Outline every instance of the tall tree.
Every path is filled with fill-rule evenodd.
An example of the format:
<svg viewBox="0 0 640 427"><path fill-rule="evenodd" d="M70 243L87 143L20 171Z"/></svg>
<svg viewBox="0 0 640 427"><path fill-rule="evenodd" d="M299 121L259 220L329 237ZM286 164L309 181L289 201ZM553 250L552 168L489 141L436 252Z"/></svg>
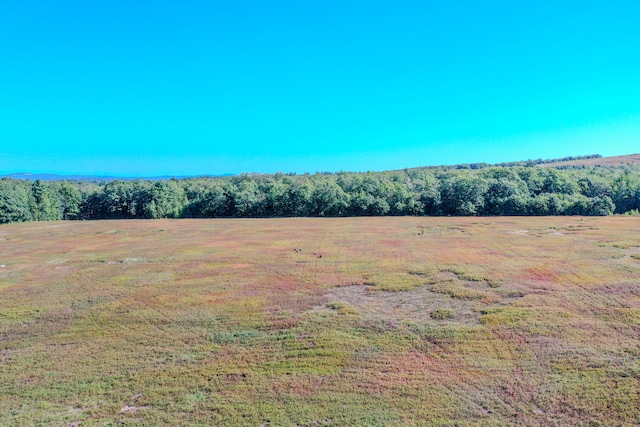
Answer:
<svg viewBox="0 0 640 427"><path fill-rule="evenodd" d="M82 193L78 188L66 181L58 182L57 190L61 219L70 220L78 219L80 217L82 200Z"/></svg>
<svg viewBox="0 0 640 427"><path fill-rule="evenodd" d="M148 216L151 218L179 218L182 214L183 210L187 204L187 199L184 189L178 183L176 179L164 181L157 181L152 187L150 193L151 199L147 207Z"/></svg>
<svg viewBox="0 0 640 427"><path fill-rule="evenodd" d="M0 181L0 223L19 222L32 220L33 218L30 209L30 192L25 183L17 180L2 178Z"/></svg>
<svg viewBox="0 0 640 427"><path fill-rule="evenodd" d="M31 185L32 205L32 216L34 220L39 221L57 220L62 219L60 204L57 195L53 189L52 186L39 179Z"/></svg>
<svg viewBox="0 0 640 427"><path fill-rule="evenodd" d="M445 214L468 216L479 214L483 212L485 201L484 195L488 189L487 181L477 176L465 174L451 176L443 181L441 188L442 209Z"/></svg>

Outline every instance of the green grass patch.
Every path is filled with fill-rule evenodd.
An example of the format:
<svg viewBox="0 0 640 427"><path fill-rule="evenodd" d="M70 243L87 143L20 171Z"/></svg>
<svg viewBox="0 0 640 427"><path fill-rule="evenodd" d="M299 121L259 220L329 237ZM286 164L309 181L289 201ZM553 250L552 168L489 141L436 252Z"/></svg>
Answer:
<svg viewBox="0 0 640 427"><path fill-rule="evenodd" d="M495 299L490 293L483 291L467 287L462 284L453 282L446 282L435 285L430 289L434 292L449 295L451 298L465 300L484 300L491 301Z"/></svg>
<svg viewBox="0 0 640 427"><path fill-rule="evenodd" d="M477 269L467 266L460 265L458 266L448 266L439 270L442 272L447 272L455 274L459 279L463 280L479 282L491 280L486 273Z"/></svg>
<svg viewBox="0 0 640 427"><path fill-rule="evenodd" d="M445 307L440 307L430 312L430 317L436 320L441 320L452 319L456 317L457 313L454 309Z"/></svg>
<svg viewBox="0 0 640 427"><path fill-rule="evenodd" d="M481 316L480 320L483 324L490 325L510 325L508 326L520 325L528 321L533 317L534 313L533 314L529 308L521 308L509 307L507 308L486 309L481 311L482 316Z"/></svg>
<svg viewBox="0 0 640 427"><path fill-rule="evenodd" d="M406 273L393 273L389 274L378 274L370 277L364 280L364 284L372 287L373 289L383 291L407 291L426 284L430 282L428 279L419 275Z"/></svg>
<svg viewBox="0 0 640 427"><path fill-rule="evenodd" d="M337 301L335 302L331 302L327 304L327 307L332 309L338 311L338 313L345 315L347 314L351 314L355 315L360 313L359 312L356 308L349 304L345 302L341 301Z"/></svg>
<svg viewBox="0 0 640 427"><path fill-rule="evenodd" d="M640 307L633 307L631 308L617 308L616 311L625 321L633 324L640 327Z"/></svg>

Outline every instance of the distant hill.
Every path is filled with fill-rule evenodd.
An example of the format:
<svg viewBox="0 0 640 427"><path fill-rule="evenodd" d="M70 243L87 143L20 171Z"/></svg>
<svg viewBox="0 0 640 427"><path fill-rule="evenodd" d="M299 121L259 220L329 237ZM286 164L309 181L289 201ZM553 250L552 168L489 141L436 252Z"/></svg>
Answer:
<svg viewBox="0 0 640 427"><path fill-rule="evenodd" d="M544 167L580 166L590 167L599 166L623 166L629 164L640 164L640 154L631 154L629 155L594 158L585 159L567 160L566 161L562 160L548 163L542 163L537 166Z"/></svg>
<svg viewBox="0 0 640 427"><path fill-rule="evenodd" d="M482 169L490 167L505 167L528 166L561 168L574 168L604 166L618 167L628 165L640 165L640 154L634 154L608 157L604 157L599 154L592 154L590 155L574 156L552 159L541 159L518 161L495 163L497 164L481 163L472 163L451 165L429 166L418 167L412 169L437 169L452 170L469 169L473 170Z"/></svg>
<svg viewBox="0 0 640 427"><path fill-rule="evenodd" d="M18 173L14 173L10 174L0 175L0 178L9 178L36 181L34 180L51 181L64 181L101 182L108 182L117 180L126 181L131 181L139 178L129 177L97 176L87 175L68 175L46 174ZM191 176L161 176L157 177L141 177L140 179L153 181L166 180L173 178L183 179L184 178L191 178ZM222 175L203 175L197 177L233 176L233 174L224 174Z"/></svg>
<svg viewBox="0 0 640 427"><path fill-rule="evenodd" d="M607 166L623 166L629 164L640 165L640 154L606 157L596 154L581 156L571 156L559 159L542 159L506 162L494 164L482 163L476 163L434 166L424 166L410 169L481 169L489 167L500 167L529 166L563 168ZM232 177L236 174L174 176L140 177L124 177L80 175L35 174L31 173L13 173L0 176L0 178L11 178L24 180L61 181L65 180L70 181L105 183L117 180L128 181L139 179L154 181L167 180L173 178L181 179L194 178Z"/></svg>
<svg viewBox="0 0 640 427"><path fill-rule="evenodd" d="M61 180L78 181L103 182L112 181L118 179L128 179L126 178L119 178L104 176L75 175L67 175L45 174L19 173L14 173L10 174L2 175L2 177L36 181L34 180L53 181L63 181Z"/></svg>

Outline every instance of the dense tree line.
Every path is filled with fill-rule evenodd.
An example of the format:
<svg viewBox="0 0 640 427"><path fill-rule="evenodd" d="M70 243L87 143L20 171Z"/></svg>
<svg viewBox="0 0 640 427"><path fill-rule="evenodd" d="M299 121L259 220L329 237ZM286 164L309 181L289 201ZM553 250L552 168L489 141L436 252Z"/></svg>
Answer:
<svg viewBox="0 0 640 427"><path fill-rule="evenodd" d="M0 223L26 221L143 218L168 218L334 216L431 215L606 215L614 213L636 213L640 207L640 166L569 169L545 168L529 165L523 166L458 169L452 168L421 168L375 173L322 173L311 175L280 174L268 175L247 174L230 177L158 180L113 181L104 183L0 179Z"/></svg>

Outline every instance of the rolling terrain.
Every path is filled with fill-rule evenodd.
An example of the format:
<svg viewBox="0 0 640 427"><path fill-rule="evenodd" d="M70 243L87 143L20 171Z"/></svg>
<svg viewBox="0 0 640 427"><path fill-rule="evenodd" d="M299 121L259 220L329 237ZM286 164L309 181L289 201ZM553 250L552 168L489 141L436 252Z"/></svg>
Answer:
<svg viewBox="0 0 640 427"><path fill-rule="evenodd" d="M342 426L357 425L638 425L640 416L640 224L635 216L582 217L438 217L127 220L33 222L0 225L0 426L166 425Z"/></svg>
<svg viewBox="0 0 640 427"><path fill-rule="evenodd" d="M574 166L594 167L599 166L613 167L629 165L636 165L640 164L640 154L631 154L629 155L615 156L574 160L562 161L547 163L542 163L537 166L542 167L551 167Z"/></svg>

